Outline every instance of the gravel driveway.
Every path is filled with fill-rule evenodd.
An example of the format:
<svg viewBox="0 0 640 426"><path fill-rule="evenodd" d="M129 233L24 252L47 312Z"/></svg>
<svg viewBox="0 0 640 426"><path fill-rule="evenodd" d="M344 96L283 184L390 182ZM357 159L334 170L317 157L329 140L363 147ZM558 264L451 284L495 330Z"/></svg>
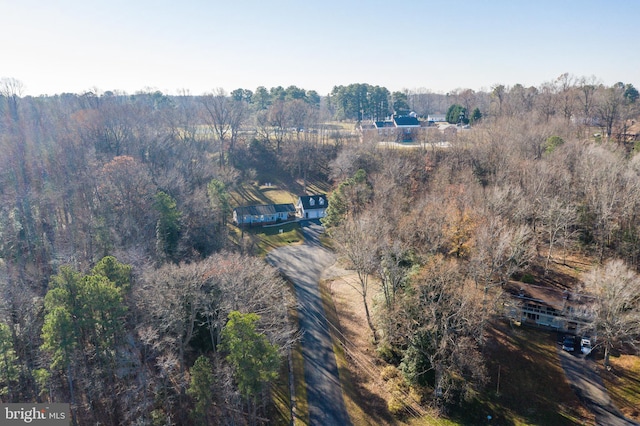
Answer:
<svg viewBox="0 0 640 426"><path fill-rule="evenodd" d="M299 325L303 333L302 348L310 421L311 426L346 426L351 424L344 403L334 352L326 318L319 291L318 284L323 271L335 262L335 257L332 253L320 246L319 237L322 227L310 221L300 223L306 240L303 245L281 247L267 254L267 261L278 269L291 280L295 288L298 304Z"/></svg>

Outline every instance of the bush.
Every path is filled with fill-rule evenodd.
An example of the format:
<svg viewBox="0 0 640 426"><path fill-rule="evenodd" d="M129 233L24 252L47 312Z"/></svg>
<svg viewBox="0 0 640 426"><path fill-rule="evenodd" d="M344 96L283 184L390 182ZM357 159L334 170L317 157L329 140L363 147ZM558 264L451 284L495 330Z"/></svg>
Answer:
<svg viewBox="0 0 640 426"><path fill-rule="evenodd" d="M392 378L386 383L391 396L387 401L387 406L390 413L397 417L401 417L407 413L407 407L408 407L406 394L408 390L407 384L402 377L399 375Z"/></svg>
<svg viewBox="0 0 640 426"><path fill-rule="evenodd" d="M389 365L385 367L384 367L381 372L381 377L384 381L388 381L391 379L397 378L400 376L400 372L395 366Z"/></svg>
<svg viewBox="0 0 640 426"><path fill-rule="evenodd" d="M524 273L520 280L520 281L527 284L534 284L535 282L534 276L528 273Z"/></svg>
<svg viewBox="0 0 640 426"><path fill-rule="evenodd" d="M397 417L401 417L406 414L407 405L404 400L393 395L387 402L387 407L389 411L393 416Z"/></svg>
<svg viewBox="0 0 640 426"><path fill-rule="evenodd" d="M397 351L396 349L387 342L381 342L379 346L377 347L376 351L379 357L383 360L389 364L395 365L399 363L401 359L401 355Z"/></svg>

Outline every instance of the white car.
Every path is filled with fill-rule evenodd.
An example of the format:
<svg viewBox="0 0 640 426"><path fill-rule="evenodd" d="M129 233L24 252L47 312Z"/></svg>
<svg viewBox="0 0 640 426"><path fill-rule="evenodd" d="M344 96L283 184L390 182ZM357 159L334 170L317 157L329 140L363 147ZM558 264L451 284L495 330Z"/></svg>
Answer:
<svg viewBox="0 0 640 426"><path fill-rule="evenodd" d="M589 336L583 336L581 340L581 352L586 355L590 354L593 349L593 339Z"/></svg>

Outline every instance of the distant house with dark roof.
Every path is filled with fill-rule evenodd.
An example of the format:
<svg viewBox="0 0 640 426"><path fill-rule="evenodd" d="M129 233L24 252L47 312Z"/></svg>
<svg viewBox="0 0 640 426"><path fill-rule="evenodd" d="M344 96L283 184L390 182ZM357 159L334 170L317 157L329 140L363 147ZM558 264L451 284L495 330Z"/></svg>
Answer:
<svg viewBox="0 0 640 426"><path fill-rule="evenodd" d="M233 221L238 225L251 225L277 223L280 222L285 221L295 216L296 208L292 203L287 204L256 205L252 206L236 207L233 211Z"/></svg>
<svg viewBox="0 0 640 426"><path fill-rule="evenodd" d="M421 127L419 120L415 116L411 115L405 116L398 116L394 115L392 120L396 128L417 128Z"/></svg>
<svg viewBox="0 0 640 426"><path fill-rule="evenodd" d="M376 134L380 138L396 141L410 142L416 139L416 136L422 127L415 113L411 113L408 115L394 115L389 119L381 121L375 121L367 125L361 125L361 129L364 139L369 139Z"/></svg>
<svg viewBox="0 0 640 426"><path fill-rule="evenodd" d="M326 210L328 206L328 202L326 194L316 194L314 195L307 195L299 197L295 207L297 216L303 219L312 219L321 218L326 216Z"/></svg>

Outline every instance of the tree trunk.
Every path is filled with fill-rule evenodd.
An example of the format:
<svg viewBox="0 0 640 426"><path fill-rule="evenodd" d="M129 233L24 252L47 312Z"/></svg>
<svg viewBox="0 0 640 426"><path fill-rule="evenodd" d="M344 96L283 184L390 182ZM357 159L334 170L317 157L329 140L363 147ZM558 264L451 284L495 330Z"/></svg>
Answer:
<svg viewBox="0 0 640 426"><path fill-rule="evenodd" d="M78 425L77 421L77 417L75 409L75 400L73 386L73 380L71 366L70 362L67 367L67 377L69 389L70 401L70 412L72 420L72 426L77 426Z"/></svg>
<svg viewBox="0 0 640 426"><path fill-rule="evenodd" d="M376 330L373 324L370 314L367 300L366 299L366 294L367 293L363 294L363 300L367 322L369 327L372 332L374 343L377 343L377 335Z"/></svg>

